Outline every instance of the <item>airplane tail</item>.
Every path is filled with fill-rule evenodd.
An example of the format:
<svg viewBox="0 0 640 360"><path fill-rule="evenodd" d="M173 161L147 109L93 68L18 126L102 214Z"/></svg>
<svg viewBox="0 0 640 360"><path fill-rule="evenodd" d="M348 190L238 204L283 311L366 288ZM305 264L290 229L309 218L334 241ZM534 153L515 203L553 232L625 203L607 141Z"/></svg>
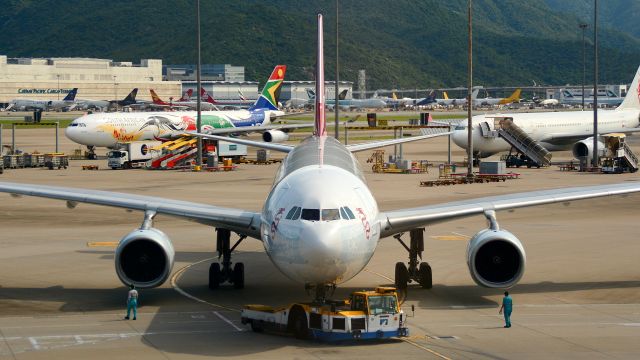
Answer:
<svg viewBox="0 0 640 360"><path fill-rule="evenodd" d="M624 100L621 104L616 110L640 110L640 66L637 71L629 89Z"/></svg>
<svg viewBox="0 0 640 360"><path fill-rule="evenodd" d="M78 88L73 88L65 97L63 100L64 101L74 101L77 93Z"/></svg>
<svg viewBox="0 0 640 360"><path fill-rule="evenodd" d="M245 96L244 95L241 90L238 90L238 93L240 100L245 101L247 100Z"/></svg>
<svg viewBox="0 0 640 360"><path fill-rule="evenodd" d="M261 94L254 104L249 110L259 109L277 110L277 107L283 82L286 71L286 65L277 65L274 69L263 89Z"/></svg>
<svg viewBox="0 0 640 360"><path fill-rule="evenodd" d="M477 88L473 90L471 97L472 99L476 99L479 93L480 89L478 88Z"/></svg>
<svg viewBox="0 0 640 360"><path fill-rule="evenodd" d="M392 92L392 99L394 100L398 100L398 99L395 92Z"/></svg>
<svg viewBox="0 0 640 360"><path fill-rule="evenodd" d="M180 101L189 101L191 97L193 94L193 89L188 89L188 90L184 92L182 96L179 100Z"/></svg>
<svg viewBox="0 0 640 360"><path fill-rule="evenodd" d="M127 96L124 100L124 101L128 101L135 102L135 99L137 95L138 89L139 88L134 88Z"/></svg>
<svg viewBox="0 0 640 360"><path fill-rule="evenodd" d="M499 103L502 104L507 104L511 103L518 102L520 101L521 89L518 88L508 97L504 99Z"/></svg>
<svg viewBox="0 0 640 360"><path fill-rule="evenodd" d="M205 102L216 105L218 103L205 89L201 87L200 92L202 100Z"/></svg>
<svg viewBox="0 0 640 360"><path fill-rule="evenodd" d="M348 94L348 89L347 89L343 90L343 91L339 93L338 98L340 100L345 100L346 98L347 92Z"/></svg>
<svg viewBox="0 0 640 360"><path fill-rule="evenodd" d="M153 89L148 90L150 91L151 97L154 104L164 105L165 103L157 94Z"/></svg>
<svg viewBox="0 0 640 360"><path fill-rule="evenodd" d="M307 87L306 92L309 99L315 99L315 91L311 89L308 89Z"/></svg>
<svg viewBox="0 0 640 360"><path fill-rule="evenodd" d="M429 95L415 105L421 106L419 105L428 105L436 102L436 94L433 90Z"/></svg>
<svg viewBox="0 0 640 360"><path fill-rule="evenodd" d="M449 100L449 98L447 92L446 91L443 93L444 97L445 100Z"/></svg>

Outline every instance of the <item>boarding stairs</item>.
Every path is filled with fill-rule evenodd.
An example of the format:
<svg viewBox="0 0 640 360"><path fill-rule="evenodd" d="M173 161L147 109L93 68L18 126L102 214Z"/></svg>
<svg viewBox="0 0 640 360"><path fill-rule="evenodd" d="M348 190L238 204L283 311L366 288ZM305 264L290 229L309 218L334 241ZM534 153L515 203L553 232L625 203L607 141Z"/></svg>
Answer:
<svg viewBox="0 0 640 360"><path fill-rule="evenodd" d="M638 158L629 147L626 142L623 142L620 147L617 151L617 157L622 158L626 161L631 171L634 172L638 170L640 164Z"/></svg>
<svg viewBox="0 0 640 360"><path fill-rule="evenodd" d="M197 152L195 145L198 139L190 136L184 136L175 140L166 142L153 149L162 151L161 155L152 159L150 168L154 169L170 169L188 162Z"/></svg>
<svg viewBox="0 0 640 360"><path fill-rule="evenodd" d="M546 166L550 165L552 154L513 122L513 119L508 117L496 117L494 120L494 126L492 130L488 122L481 122L480 127L481 135L486 138L502 138L521 154L528 158L538 166Z"/></svg>

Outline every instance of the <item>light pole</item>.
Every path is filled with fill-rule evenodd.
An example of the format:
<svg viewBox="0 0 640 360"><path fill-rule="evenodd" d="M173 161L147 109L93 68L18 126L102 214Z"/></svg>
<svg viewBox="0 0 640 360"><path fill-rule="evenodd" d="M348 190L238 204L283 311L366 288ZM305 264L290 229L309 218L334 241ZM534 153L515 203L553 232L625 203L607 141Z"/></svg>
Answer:
<svg viewBox="0 0 640 360"><path fill-rule="evenodd" d="M338 33L339 35L338 28L339 23L338 20L339 11L338 4L338 0L336 0L336 27L335 36L336 50L335 73L335 99L334 103L335 117L335 138L339 140L339 79L339 56Z"/></svg>
<svg viewBox="0 0 640 360"><path fill-rule="evenodd" d="M582 23L578 25L582 30L582 42L583 68L582 89L582 108L584 111L585 107L585 99L584 101L585 93L586 71L586 50L585 35L585 31L588 26L588 24L584 23Z"/></svg>
<svg viewBox="0 0 640 360"><path fill-rule="evenodd" d="M472 94L473 74L472 41L472 0L469 0L468 5L468 93L467 98L468 114L468 122L467 126L468 132L468 144L467 153L468 165L467 178L473 178L473 156L472 111Z"/></svg>
<svg viewBox="0 0 640 360"><path fill-rule="evenodd" d="M196 13L196 23L197 29L196 33L197 39L197 63L196 67L197 95L197 102L196 106L197 114L197 119L196 124L198 133L201 133L202 124L201 121L201 96L200 92L201 84L201 58L200 15L200 0L197 0ZM197 138L197 151L196 162L197 168L201 168L203 159L202 154L203 146L202 139L199 135Z"/></svg>
<svg viewBox="0 0 640 360"><path fill-rule="evenodd" d="M113 75L114 92L114 100L118 100L117 93L117 81L116 83L117 76L115 75Z"/></svg>
<svg viewBox="0 0 640 360"><path fill-rule="evenodd" d="M57 98L59 101L60 93L60 74L58 74L56 75L57 79L57 94L58 94Z"/></svg>
<svg viewBox="0 0 640 360"><path fill-rule="evenodd" d="M599 82L598 73L598 24L597 19L598 1L594 0L594 79L593 102L593 112L594 116L593 125L593 147L594 151L592 160L594 168L598 166L598 116L598 80Z"/></svg>

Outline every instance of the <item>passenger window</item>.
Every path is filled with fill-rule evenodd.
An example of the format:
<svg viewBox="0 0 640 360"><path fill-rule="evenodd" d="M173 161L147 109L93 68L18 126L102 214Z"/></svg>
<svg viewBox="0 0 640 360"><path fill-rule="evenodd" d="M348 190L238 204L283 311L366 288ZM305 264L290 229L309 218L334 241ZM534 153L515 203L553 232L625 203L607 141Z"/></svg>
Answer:
<svg viewBox="0 0 640 360"><path fill-rule="evenodd" d="M324 221L328 221L339 220L340 218L340 214L338 209L323 209L322 212L322 220Z"/></svg>
<svg viewBox="0 0 640 360"><path fill-rule="evenodd" d="M355 215L354 214L349 207L345 206L344 209L346 212L350 220L351 219L355 219Z"/></svg>
<svg viewBox="0 0 640 360"><path fill-rule="evenodd" d="M303 220L315 221L319 221L320 219L320 210L318 209L302 209L301 216Z"/></svg>
<svg viewBox="0 0 640 360"><path fill-rule="evenodd" d="M300 216L302 210L301 207L296 207L296 211L293 216L292 219L293 220L297 220L301 217Z"/></svg>
<svg viewBox="0 0 640 360"><path fill-rule="evenodd" d="M349 220L349 218L344 209L344 208L341 207L340 210L341 215L342 219Z"/></svg>
<svg viewBox="0 0 640 360"><path fill-rule="evenodd" d="M297 209L297 207L293 207L287 214L285 218L285 219L290 220L291 220Z"/></svg>

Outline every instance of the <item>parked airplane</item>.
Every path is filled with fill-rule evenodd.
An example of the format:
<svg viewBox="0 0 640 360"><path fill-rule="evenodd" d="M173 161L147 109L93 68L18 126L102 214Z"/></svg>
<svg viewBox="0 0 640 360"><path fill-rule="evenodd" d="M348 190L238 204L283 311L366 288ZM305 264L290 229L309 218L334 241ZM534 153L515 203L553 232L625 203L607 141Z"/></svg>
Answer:
<svg viewBox="0 0 640 360"><path fill-rule="evenodd" d="M156 107L166 108L173 109L189 109L193 110L197 108L197 101L187 100L181 100L173 101L168 103L162 100L153 89L150 89L150 93L152 98L152 104L149 106ZM212 110L217 110L216 106L212 104L205 101L201 101L201 108L203 111Z"/></svg>
<svg viewBox="0 0 640 360"><path fill-rule="evenodd" d="M443 106L465 106L467 103L467 98L452 98L454 99L449 98L447 92L444 92L444 98L439 99L439 98L434 100L438 105ZM475 88L472 92L471 98L474 100L476 99L480 89L479 88Z"/></svg>
<svg viewBox="0 0 640 360"><path fill-rule="evenodd" d="M78 88L74 88L61 100L43 100L21 99L17 99L11 100L5 111L13 109L19 111L42 110L61 110L67 108L71 108L75 106L75 98Z"/></svg>
<svg viewBox="0 0 640 360"><path fill-rule="evenodd" d="M616 94L609 90L600 89L598 92L598 105L619 106L625 99L616 95ZM566 89L562 89L560 92L560 99L563 104L574 105L581 105L583 100L581 91L577 91ZM585 105L593 105L594 101L593 92L585 96L584 101Z"/></svg>
<svg viewBox="0 0 640 360"><path fill-rule="evenodd" d="M202 99L208 104L216 106L225 107L245 108L249 108L253 104L254 100L248 100L242 96L237 100L216 100L203 88L200 89Z"/></svg>
<svg viewBox="0 0 640 360"><path fill-rule="evenodd" d="M516 89L509 97L503 98L475 98L473 102L474 106L487 106L504 105L512 103L516 103L520 101L521 89Z"/></svg>
<svg viewBox="0 0 640 360"><path fill-rule="evenodd" d="M371 108L369 109L383 108L387 106L386 102L380 99L375 98L363 99L346 99L346 95L349 90L343 90L339 95L338 102L338 106L345 109L349 110L356 109L360 109ZM326 101L326 105L329 109L333 109L335 106L335 99L331 99Z"/></svg>
<svg viewBox="0 0 640 360"><path fill-rule="evenodd" d="M486 122L490 130L496 130L497 123L493 120L499 118L511 118L513 122L532 138L549 151L556 151L572 149L575 157L593 156L593 111L574 111L570 112L551 112L495 114L479 115L473 117L473 151L481 157L487 157L502 151L508 151L511 147L503 138L489 138L482 136L480 129L481 124ZM627 133L640 132L640 105L639 90L640 67L635 76L629 92L620 106L614 110L598 110L598 129L600 134L613 133ZM452 137L454 143L467 150L467 129L464 122L457 127ZM603 143L598 149L604 149Z"/></svg>
<svg viewBox="0 0 640 360"><path fill-rule="evenodd" d="M96 147L119 148L122 143L141 140L161 139L185 132L192 132L196 130L196 121L197 113L193 111L179 111L175 112L137 112L88 114L72 121L65 131L66 136L72 141L87 146L92 153ZM276 107L286 69L285 65L278 65L274 69L259 98L249 110L220 111L205 111L201 114L202 128L205 133L222 133L263 132L263 140L278 142L288 139L287 130L298 128L309 127L309 125L269 125L271 120L286 115Z"/></svg>
<svg viewBox="0 0 640 360"><path fill-rule="evenodd" d="M222 254L222 263L214 261L209 268L209 286L214 289L227 280L239 289L244 287L244 263L232 264L231 232L239 233L241 240L250 237L262 241L267 255L278 269L292 280L315 287L317 298L324 299L325 289L348 280L363 270L373 255L380 239L435 224L476 215L486 216L489 227L472 236L467 249L467 263L472 277L479 285L496 288L507 288L515 285L524 273L526 258L523 246L516 236L498 225L496 211L590 198L640 192L640 183L630 183L540 191L483 198L388 211L380 211L353 154L359 151L433 137L428 135L345 146L335 139L327 136L325 118L323 40L322 15L318 15L318 44L315 133L295 147L212 135L201 135L208 138L221 139L287 153L261 212L133 194L59 187L0 182L0 192L65 200L70 208L81 202L144 211L144 219L140 227L127 235L120 241L115 253L116 274L124 284L147 288L161 285L171 275L175 252L169 236L152 226L156 214L172 215L216 227L218 252ZM431 268L425 261L419 265L417 255L409 270L404 263L396 263L396 284L406 288L410 270L424 288L431 288ZM309 326L306 316L303 324Z"/></svg>

